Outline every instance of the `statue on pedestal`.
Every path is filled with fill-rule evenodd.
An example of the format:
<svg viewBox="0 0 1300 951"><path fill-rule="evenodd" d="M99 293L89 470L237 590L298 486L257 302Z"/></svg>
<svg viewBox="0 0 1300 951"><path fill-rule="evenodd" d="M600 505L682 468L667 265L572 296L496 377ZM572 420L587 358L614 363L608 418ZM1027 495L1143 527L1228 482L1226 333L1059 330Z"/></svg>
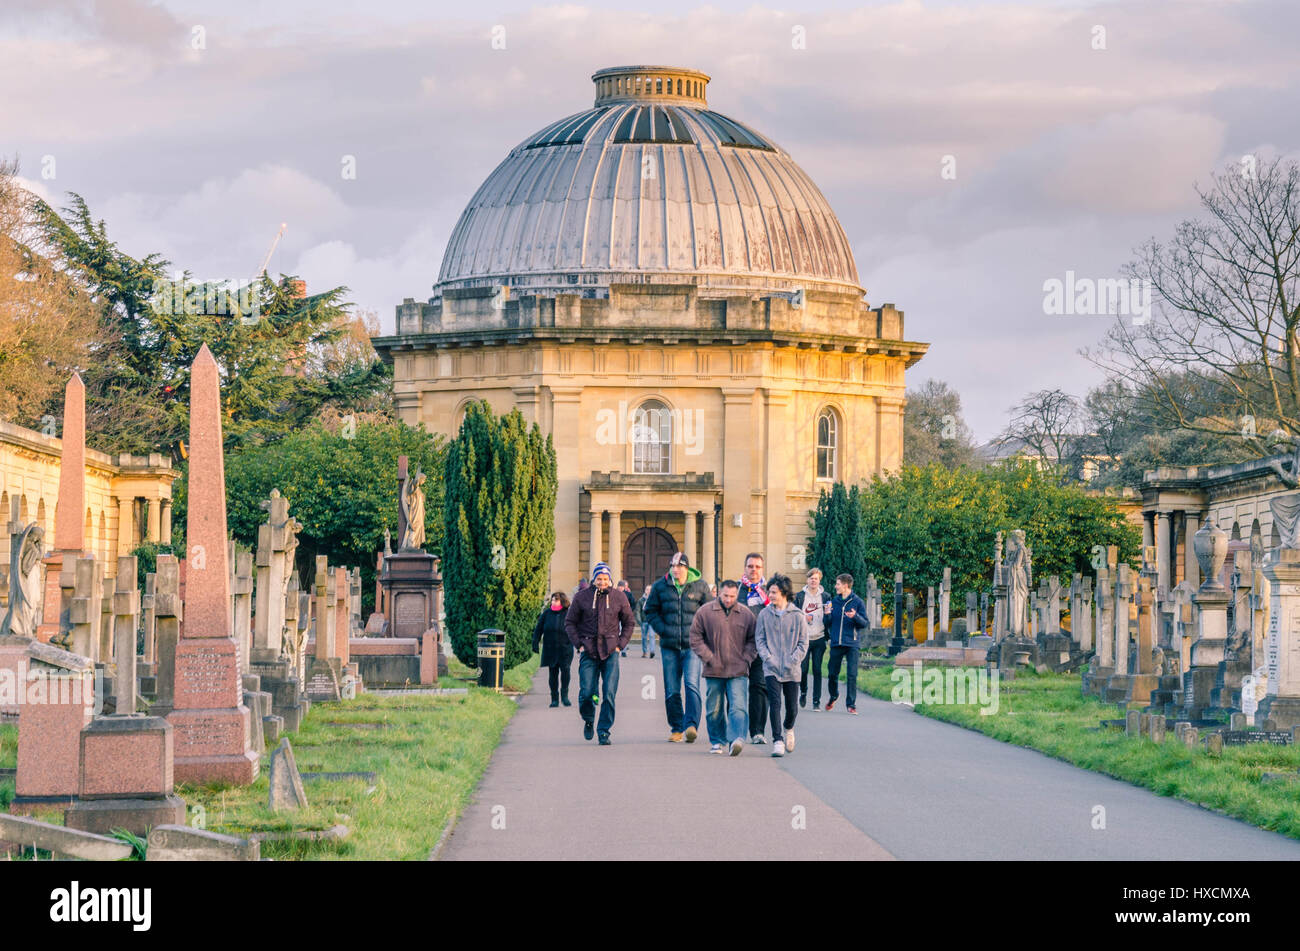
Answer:
<svg viewBox="0 0 1300 951"><path fill-rule="evenodd" d="M1269 502L1282 549L1300 549L1300 492L1271 498ZM1300 437L1289 435L1283 436L1278 434L1269 442L1287 445L1292 453L1288 470L1280 460L1272 460L1269 466L1286 488L1296 489L1300 484Z"/></svg>
<svg viewBox="0 0 1300 951"><path fill-rule="evenodd" d="M420 550L425 540L425 500L422 486L427 477L418 468L415 477L408 480L401 493L400 502L404 519L405 531L400 541L399 550L404 551Z"/></svg>
<svg viewBox="0 0 1300 951"><path fill-rule="evenodd" d="M8 635L33 638L40 620L43 590L42 579L44 529L35 523L30 523L20 532L11 537L9 601L8 610L0 624L0 636Z"/></svg>
<svg viewBox="0 0 1300 951"><path fill-rule="evenodd" d="M1008 587L1009 614L1008 621L1009 633L1014 637L1022 637L1026 635L1025 625L1028 609L1030 567L1029 554L1025 541L1025 531L1017 529L1011 532L1007 545L1007 556L1004 574L1004 581Z"/></svg>

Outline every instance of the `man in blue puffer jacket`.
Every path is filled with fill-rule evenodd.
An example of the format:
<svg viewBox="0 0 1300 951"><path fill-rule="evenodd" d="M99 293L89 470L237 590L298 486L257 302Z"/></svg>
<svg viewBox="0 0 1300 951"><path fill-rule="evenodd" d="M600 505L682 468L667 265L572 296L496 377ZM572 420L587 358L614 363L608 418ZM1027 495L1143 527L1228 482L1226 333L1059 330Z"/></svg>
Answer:
<svg viewBox="0 0 1300 951"><path fill-rule="evenodd" d="M842 663L847 659L846 686L847 712L856 715L857 676L860 650L859 632L870 625L865 604L853 591L853 577L848 573L838 575L835 581L836 594L830 603L830 610L825 619L826 634L829 646L828 699L825 710L830 713L838 699L839 688L838 679Z"/></svg>

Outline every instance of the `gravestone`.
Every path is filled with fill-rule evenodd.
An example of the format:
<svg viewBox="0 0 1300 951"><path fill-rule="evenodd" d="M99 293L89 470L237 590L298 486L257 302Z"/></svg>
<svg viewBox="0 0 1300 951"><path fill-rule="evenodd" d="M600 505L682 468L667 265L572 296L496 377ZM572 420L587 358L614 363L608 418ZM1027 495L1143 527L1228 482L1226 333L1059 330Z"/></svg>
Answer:
<svg viewBox="0 0 1300 951"><path fill-rule="evenodd" d="M433 589L438 573L438 560L419 546L407 544L423 534L422 530L414 536L406 524L406 507L399 505L399 550L384 558L381 582L385 592L385 602L388 609L385 636L422 638L425 631L438 625L438 618L434 611ZM421 510L423 505L422 491L418 486L419 479L410 477L407 456L398 456L398 499L406 499L419 492Z"/></svg>
<svg viewBox="0 0 1300 951"><path fill-rule="evenodd" d="M226 492L222 438L222 414L218 366L205 343L192 364L190 386L190 457L186 531L187 549L184 628L176 648L173 710L167 715L174 731L175 777L180 782L251 784L259 772L259 756L250 749L250 713L243 703L238 647L231 629L231 599L227 544Z"/></svg>
<svg viewBox="0 0 1300 951"><path fill-rule="evenodd" d="M157 557L155 586L156 662L155 700L150 707L151 715L164 717L171 713L174 705L175 685L175 655L180 636L180 626L183 612L179 584L179 562L175 555L161 554Z"/></svg>
<svg viewBox="0 0 1300 951"><path fill-rule="evenodd" d="M300 774L288 739L284 738L271 756L269 778L269 795L268 805L272 812L296 811L308 805Z"/></svg>
<svg viewBox="0 0 1300 951"><path fill-rule="evenodd" d="M336 587L334 572L329 570L327 557L317 555L316 564L314 612L315 616L315 649L306 683L306 695L313 701L336 701L342 699L343 668L339 657L335 655Z"/></svg>
<svg viewBox="0 0 1300 951"><path fill-rule="evenodd" d="M119 557L112 608L116 633L116 714L95 718L81 731L78 799L65 812L66 827L104 835L120 828L144 837L152 826L185 822L186 804L174 794L174 751L172 727L165 718L136 714L136 634L140 611L140 594L136 587L137 565L135 556Z"/></svg>
<svg viewBox="0 0 1300 951"><path fill-rule="evenodd" d="M81 731L91 719L97 706L95 666L89 657L74 654L34 639L27 644L25 654L26 673L23 685L27 695L19 706L15 795L9 810L16 814L26 814L44 808L65 807L75 799L79 785L79 748Z"/></svg>
<svg viewBox="0 0 1300 951"><path fill-rule="evenodd" d="M945 635L951 633L950 618L951 586L951 567L944 567L940 591L939 612L939 631Z"/></svg>
<svg viewBox="0 0 1300 951"><path fill-rule="evenodd" d="M1300 725L1300 550L1282 548L1277 553L1276 559L1263 570L1270 587L1271 606L1268 623L1268 635L1266 651L1267 679L1266 694L1256 714L1257 719L1270 718L1283 730Z"/></svg>
<svg viewBox="0 0 1300 951"><path fill-rule="evenodd" d="M1198 631L1189 653L1190 668L1184 674L1183 712L1190 719L1199 719L1211 703L1211 692L1215 686L1219 665L1225 658L1227 635L1227 608L1231 595L1218 578L1227 554L1228 535L1207 519L1194 537L1194 548L1204 580L1192 600L1198 609Z"/></svg>

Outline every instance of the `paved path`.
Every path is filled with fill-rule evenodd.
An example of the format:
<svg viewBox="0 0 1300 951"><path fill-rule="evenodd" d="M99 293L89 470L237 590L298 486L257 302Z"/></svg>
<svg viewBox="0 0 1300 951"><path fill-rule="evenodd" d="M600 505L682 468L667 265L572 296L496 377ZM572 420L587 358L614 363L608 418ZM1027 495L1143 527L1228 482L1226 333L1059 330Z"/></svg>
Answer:
<svg viewBox="0 0 1300 951"><path fill-rule="evenodd" d="M859 694L859 714L800 712L797 751L780 760L769 757L771 746L749 747L737 759L709 755L705 734L693 745L667 743L659 661L641 659L634 648L623 662L613 747L583 741L577 708L551 708L543 669L508 727L476 794L441 854L442 859L817 859L1300 859L1300 843L1217 814L912 712ZM1096 806L1105 807L1105 829L1093 829ZM645 676L651 676L655 700L641 699ZM795 829L800 806L806 828Z"/></svg>

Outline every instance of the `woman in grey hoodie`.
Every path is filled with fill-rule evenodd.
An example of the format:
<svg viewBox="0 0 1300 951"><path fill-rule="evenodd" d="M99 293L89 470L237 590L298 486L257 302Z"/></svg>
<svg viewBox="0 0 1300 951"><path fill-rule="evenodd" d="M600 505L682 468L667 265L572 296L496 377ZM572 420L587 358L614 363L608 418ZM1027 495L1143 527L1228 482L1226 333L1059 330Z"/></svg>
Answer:
<svg viewBox="0 0 1300 951"><path fill-rule="evenodd" d="M793 591L790 579L778 573L768 583L769 604L759 613L756 624L755 639L766 681L770 720L774 742L772 756L781 756L794 749L795 737L793 729L797 713L802 661L808 650L808 635L804 612L793 604ZM782 720L782 703L784 699L785 713Z"/></svg>

